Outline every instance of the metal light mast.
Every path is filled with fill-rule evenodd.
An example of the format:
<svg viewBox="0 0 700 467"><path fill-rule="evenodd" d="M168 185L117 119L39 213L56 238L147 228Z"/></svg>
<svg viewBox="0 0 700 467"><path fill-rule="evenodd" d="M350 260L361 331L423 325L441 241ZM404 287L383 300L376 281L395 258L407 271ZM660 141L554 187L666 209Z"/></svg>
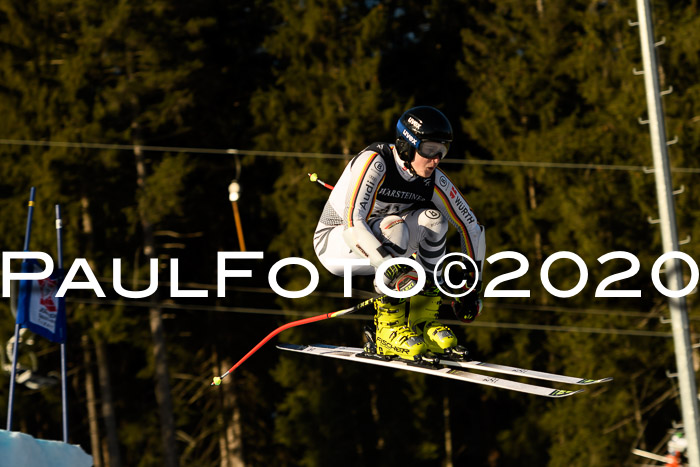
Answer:
<svg viewBox="0 0 700 467"><path fill-rule="evenodd" d="M658 68L651 11L650 0L637 0L637 6L646 96L648 111L648 121L651 140L662 243L664 253L679 250L679 246L673 197L664 118L659 83ZM670 312L678 376L684 431L688 444L688 459L690 467L700 467L700 444L698 436L698 395L693 367L689 326L685 297L669 297L668 301ZM667 284L668 290L682 290L684 286L682 270L679 258L666 261Z"/></svg>

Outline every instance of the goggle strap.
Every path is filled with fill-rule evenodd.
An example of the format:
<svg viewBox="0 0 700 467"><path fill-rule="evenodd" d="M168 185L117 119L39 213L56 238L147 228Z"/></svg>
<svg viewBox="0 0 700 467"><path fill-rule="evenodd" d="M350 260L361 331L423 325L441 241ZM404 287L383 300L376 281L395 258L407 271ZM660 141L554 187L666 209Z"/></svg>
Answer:
<svg viewBox="0 0 700 467"><path fill-rule="evenodd" d="M399 120L397 124L397 128L399 132L404 138L407 141L415 148L418 149L422 141L418 138Z"/></svg>

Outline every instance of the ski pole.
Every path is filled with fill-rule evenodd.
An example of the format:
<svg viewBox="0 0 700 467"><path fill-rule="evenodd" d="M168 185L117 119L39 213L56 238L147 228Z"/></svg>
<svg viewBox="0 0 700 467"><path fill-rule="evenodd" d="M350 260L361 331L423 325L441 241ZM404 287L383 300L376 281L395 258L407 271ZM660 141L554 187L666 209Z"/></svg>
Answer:
<svg viewBox="0 0 700 467"><path fill-rule="evenodd" d="M311 182L316 182L323 186L324 187L332 191L334 188L334 186L330 185L319 179L317 174L315 173L309 173L307 174L309 177Z"/></svg>
<svg viewBox="0 0 700 467"><path fill-rule="evenodd" d="M237 368L272 338L281 332L290 328L314 322L325 320L352 313L372 305L383 297L372 298L364 301L350 308L323 314L291 322L279 327L273 331L261 341L243 357L227 371L219 377L214 377L211 386L216 385L220 385L223 379Z"/></svg>

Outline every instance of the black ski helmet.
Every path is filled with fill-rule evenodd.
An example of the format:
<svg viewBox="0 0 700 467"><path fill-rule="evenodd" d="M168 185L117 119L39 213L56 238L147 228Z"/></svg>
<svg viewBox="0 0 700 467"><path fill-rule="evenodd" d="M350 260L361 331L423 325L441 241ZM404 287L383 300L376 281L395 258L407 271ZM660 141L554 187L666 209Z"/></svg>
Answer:
<svg viewBox="0 0 700 467"><path fill-rule="evenodd" d="M421 143L429 141L438 142L446 145L448 149L453 139L453 134L451 124L444 114L434 107L428 106L419 106L407 110L400 118L397 123L396 132L396 148L400 157L404 162L409 163L414 160L416 150L420 151ZM441 154L441 158L444 158L445 154Z"/></svg>

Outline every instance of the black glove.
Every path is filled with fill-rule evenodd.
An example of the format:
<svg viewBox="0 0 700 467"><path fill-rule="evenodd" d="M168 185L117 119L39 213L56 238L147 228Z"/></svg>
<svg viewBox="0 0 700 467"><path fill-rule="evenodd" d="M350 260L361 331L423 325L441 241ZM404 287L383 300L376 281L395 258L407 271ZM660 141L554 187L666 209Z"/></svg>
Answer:
<svg viewBox="0 0 700 467"><path fill-rule="evenodd" d="M455 316L461 321L468 323L470 323L480 315L483 308L483 304L481 300L475 292L473 292L463 297L454 299L451 305Z"/></svg>
<svg viewBox="0 0 700 467"><path fill-rule="evenodd" d="M450 309L457 319L463 322L470 323L479 316L483 308L483 304L480 298L478 291L482 289L479 283L472 292L462 297L446 297L443 301L441 308L445 307Z"/></svg>

